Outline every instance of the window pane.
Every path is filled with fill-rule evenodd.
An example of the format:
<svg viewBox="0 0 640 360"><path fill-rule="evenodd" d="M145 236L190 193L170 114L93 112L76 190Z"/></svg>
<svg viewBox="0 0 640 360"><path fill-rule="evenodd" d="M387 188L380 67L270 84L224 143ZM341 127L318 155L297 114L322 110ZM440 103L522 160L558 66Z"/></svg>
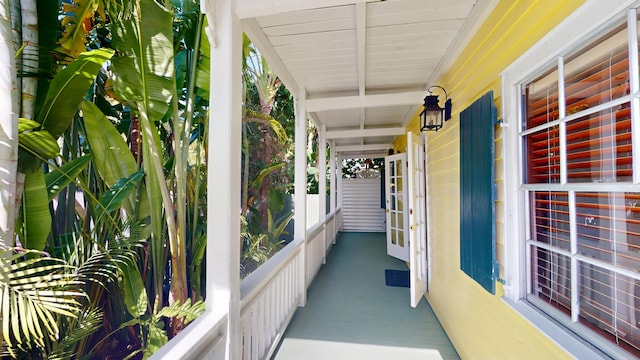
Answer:
<svg viewBox="0 0 640 360"><path fill-rule="evenodd" d="M602 104L629 94L629 71L627 33L626 25L622 25L617 28L586 48L569 57L565 64L565 89L567 116L597 105Z"/></svg>
<svg viewBox="0 0 640 360"><path fill-rule="evenodd" d="M558 74L557 69L552 69L547 73L539 77L535 80L525 85L526 107L527 108L525 129L529 129L557 119L559 118L558 105Z"/></svg>
<svg viewBox="0 0 640 360"><path fill-rule="evenodd" d="M638 327L640 316L640 282L633 279L587 263L579 262L580 275L580 288L579 292L580 300L579 321L583 324L600 333L606 338L618 344L636 356L640 356L640 331Z"/></svg>
<svg viewBox="0 0 640 360"><path fill-rule="evenodd" d="M528 262L530 290L527 298L540 300L565 314L567 324L573 310L578 316L578 322L640 358L640 193L610 192L612 183L632 183L633 174L632 120L632 116L630 95L630 72L630 57L640 54L629 54L627 16L623 13L606 32L595 33L591 40L581 42L571 51L563 55L561 72L552 67L533 75L534 81L521 85L525 109L521 137L523 153L522 174L528 196L529 214L527 244L529 251ZM640 10L634 10L638 21L631 21L631 26L640 26ZM559 100L564 106L564 118L560 118ZM560 82L557 77L560 72L564 75ZM558 91L558 84L562 84L564 91ZM556 127L548 124L558 119ZM560 184L562 179L571 184ZM583 187L591 191L578 191Z"/></svg>
<svg viewBox="0 0 640 360"><path fill-rule="evenodd" d="M588 115L567 123L567 173L569 182L623 182L632 180L632 154L630 105L626 103L610 109Z"/></svg>
<svg viewBox="0 0 640 360"><path fill-rule="evenodd" d="M566 192L533 192L531 195L531 233L530 235L532 240L550 244L566 250L570 250L570 230L569 217L568 196Z"/></svg>
<svg viewBox="0 0 640 360"><path fill-rule="evenodd" d="M569 257L544 249L532 245L531 253L532 281L532 294L538 298L552 305L567 314L571 314L571 269Z"/></svg>
<svg viewBox="0 0 640 360"><path fill-rule="evenodd" d="M640 271L640 254L639 250L640 240L640 210L639 206L640 194L636 193L590 193L576 193L576 215L578 247L578 253L609 263L618 267L634 271Z"/></svg>
<svg viewBox="0 0 640 360"><path fill-rule="evenodd" d="M554 126L528 135L524 138L526 153L526 171L525 178L527 183L535 184L536 183L560 183L560 165L559 130L558 126Z"/></svg>

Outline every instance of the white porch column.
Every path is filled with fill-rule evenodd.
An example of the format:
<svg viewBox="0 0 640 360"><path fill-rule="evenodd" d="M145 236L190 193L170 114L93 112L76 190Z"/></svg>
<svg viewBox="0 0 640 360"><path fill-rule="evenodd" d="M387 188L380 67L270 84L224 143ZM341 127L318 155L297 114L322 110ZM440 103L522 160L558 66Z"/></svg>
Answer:
<svg viewBox="0 0 640 360"><path fill-rule="evenodd" d="M303 87L295 100L295 118L295 174L294 179L295 205L294 220L295 224L294 229L294 241L302 241L302 252L303 264L301 280L301 286L302 292L299 306L304 306L306 302L306 210L307 182L307 123L306 100L306 91Z"/></svg>
<svg viewBox="0 0 640 360"><path fill-rule="evenodd" d="M239 359L241 354L240 299L240 220L241 136L242 80L242 32L240 22L234 12L235 0L207 0L206 7L209 23L208 32L211 43L210 94L210 119L208 152L209 156L208 173L207 270L207 296L206 301L207 311L213 311L218 319L228 315L228 319L225 337L225 353L214 352L214 359Z"/></svg>
<svg viewBox="0 0 640 360"><path fill-rule="evenodd" d="M326 133L326 125L323 123L320 128L319 139L319 154L318 159L319 181L318 194L319 192L319 218L320 222L324 222L326 219L326 207L327 169L327 165L326 152L327 148Z"/></svg>
<svg viewBox="0 0 640 360"><path fill-rule="evenodd" d="M337 192L336 175L336 157L335 142L333 139L330 143L330 211L331 213L335 212L336 208L336 196Z"/></svg>
<svg viewBox="0 0 640 360"><path fill-rule="evenodd" d="M339 160L337 166L338 167L336 176L337 178L337 198L338 208L342 208L343 204L343 181L342 176L343 178L342 167L342 156L337 159Z"/></svg>

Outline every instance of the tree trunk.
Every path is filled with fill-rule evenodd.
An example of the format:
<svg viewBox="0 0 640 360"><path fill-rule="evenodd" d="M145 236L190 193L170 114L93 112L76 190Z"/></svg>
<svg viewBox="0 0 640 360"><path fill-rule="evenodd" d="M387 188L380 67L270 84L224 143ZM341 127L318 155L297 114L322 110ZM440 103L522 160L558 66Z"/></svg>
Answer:
<svg viewBox="0 0 640 360"><path fill-rule="evenodd" d="M3 70L0 74L0 246L13 246L14 239L15 213L15 199L18 152L18 136L17 129L19 106L16 95L17 81L14 54L14 46L9 1L3 0L0 4L0 66ZM2 319L0 319L0 353L3 347L2 342ZM0 249L0 259L2 259L4 249Z"/></svg>
<svg viewBox="0 0 640 360"><path fill-rule="evenodd" d="M17 79L13 49L13 39L9 5L8 1L3 0L0 7L0 67L10 70L0 72L0 205L0 244L9 246L13 246L15 219L15 199L18 152L18 136L17 129L19 106L16 90L17 86Z"/></svg>
<svg viewBox="0 0 640 360"><path fill-rule="evenodd" d="M22 52L22 62L20 70L22 74L21 83L22 81L22 100L20 117L28 119L34 120L35 104L38 83L38 79L35 75L39 72L38 31L37 14L36 4L35 0L20 0L21 6L21 11L22 41L24 45Z"/></svg>

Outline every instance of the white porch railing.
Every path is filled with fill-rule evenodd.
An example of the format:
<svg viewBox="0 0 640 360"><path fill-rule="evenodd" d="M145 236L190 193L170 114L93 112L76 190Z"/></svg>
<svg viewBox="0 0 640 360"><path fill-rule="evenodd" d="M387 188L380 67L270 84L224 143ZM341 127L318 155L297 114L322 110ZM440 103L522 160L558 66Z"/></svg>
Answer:
<svg viewBox="0 0 640 360"><path fill-rule="evenodd" d="M307 231L306 249L303 253L303 243L294 241L288 245L241 282L242 359L265 359L270 357L275 349L298 306L303 293L308 287L326 259L326 252L328 248L325 244L325 238L329 244L334 242L340 227L335 227L336 221L342 215L340 210L330 216L326 221Z"/></svg>
<svg viewBox="0 0 640 360"><path fill-rule="evenodd" d="M340 208L334 213L329 215L325 221L308 230L306 244L302 241L293 241L243 280L240 285L240 339L242 360L260 360L270 358L301 301L303 295L325 261L327 252L335 241L337 233L340 229L342 216ZM174 338L165 346L153 355L153 359L219 359L224 353L225 343L224 341L228 318L218 319L208 310Z"/></svg>
<svg viewBox="0 0 640 360"><path fill-rule="evenodd" d="M319 194L307 194L306 203L306 229L308 229L315 225L320 221L320 217L319 204L320 198Z"/></svg>
<svg viewBox="0 0 640 360"><path fill-rule="evenodd" d="M303 249L301 240L288 245L241 282L241 315L242 359L266 359L273 350L272 345L277 343L299 304L303 290Z"/></svg>

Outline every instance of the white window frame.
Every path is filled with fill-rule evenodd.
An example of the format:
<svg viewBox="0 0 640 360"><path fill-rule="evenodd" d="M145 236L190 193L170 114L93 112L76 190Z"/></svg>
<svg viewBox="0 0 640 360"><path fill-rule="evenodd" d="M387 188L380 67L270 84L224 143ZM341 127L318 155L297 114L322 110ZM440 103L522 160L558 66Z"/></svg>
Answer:
<svg viewBox="0 0 640 360"><path fill-rule="evenodd" d="M557 344L578 358L590 358L603 355L593 348L593 344L611 356L625 356L621 351L608 344L606 340L594 338L591 345L577 339L564 328L557 325L525 301L528 279L527 258L528 252L526 243L528 211L526 192L523 188L522 158L523 150L519 132L522 121L522 112L521 85L553 64L557 64L559 56L567 53L617 19L628 9L640 6L640 1L634 0L587 0L585 3L502 72L502 123L504 138L503 144L505 157L504 165L505 183L503 196L505 207L506 219L504 223L505 247L504 257L500 260L504 267L504 300ZM638 157L637 138L638 129L634 129L634 155ZM634 179L637 179L637 168L634 168Z"/></svg>

